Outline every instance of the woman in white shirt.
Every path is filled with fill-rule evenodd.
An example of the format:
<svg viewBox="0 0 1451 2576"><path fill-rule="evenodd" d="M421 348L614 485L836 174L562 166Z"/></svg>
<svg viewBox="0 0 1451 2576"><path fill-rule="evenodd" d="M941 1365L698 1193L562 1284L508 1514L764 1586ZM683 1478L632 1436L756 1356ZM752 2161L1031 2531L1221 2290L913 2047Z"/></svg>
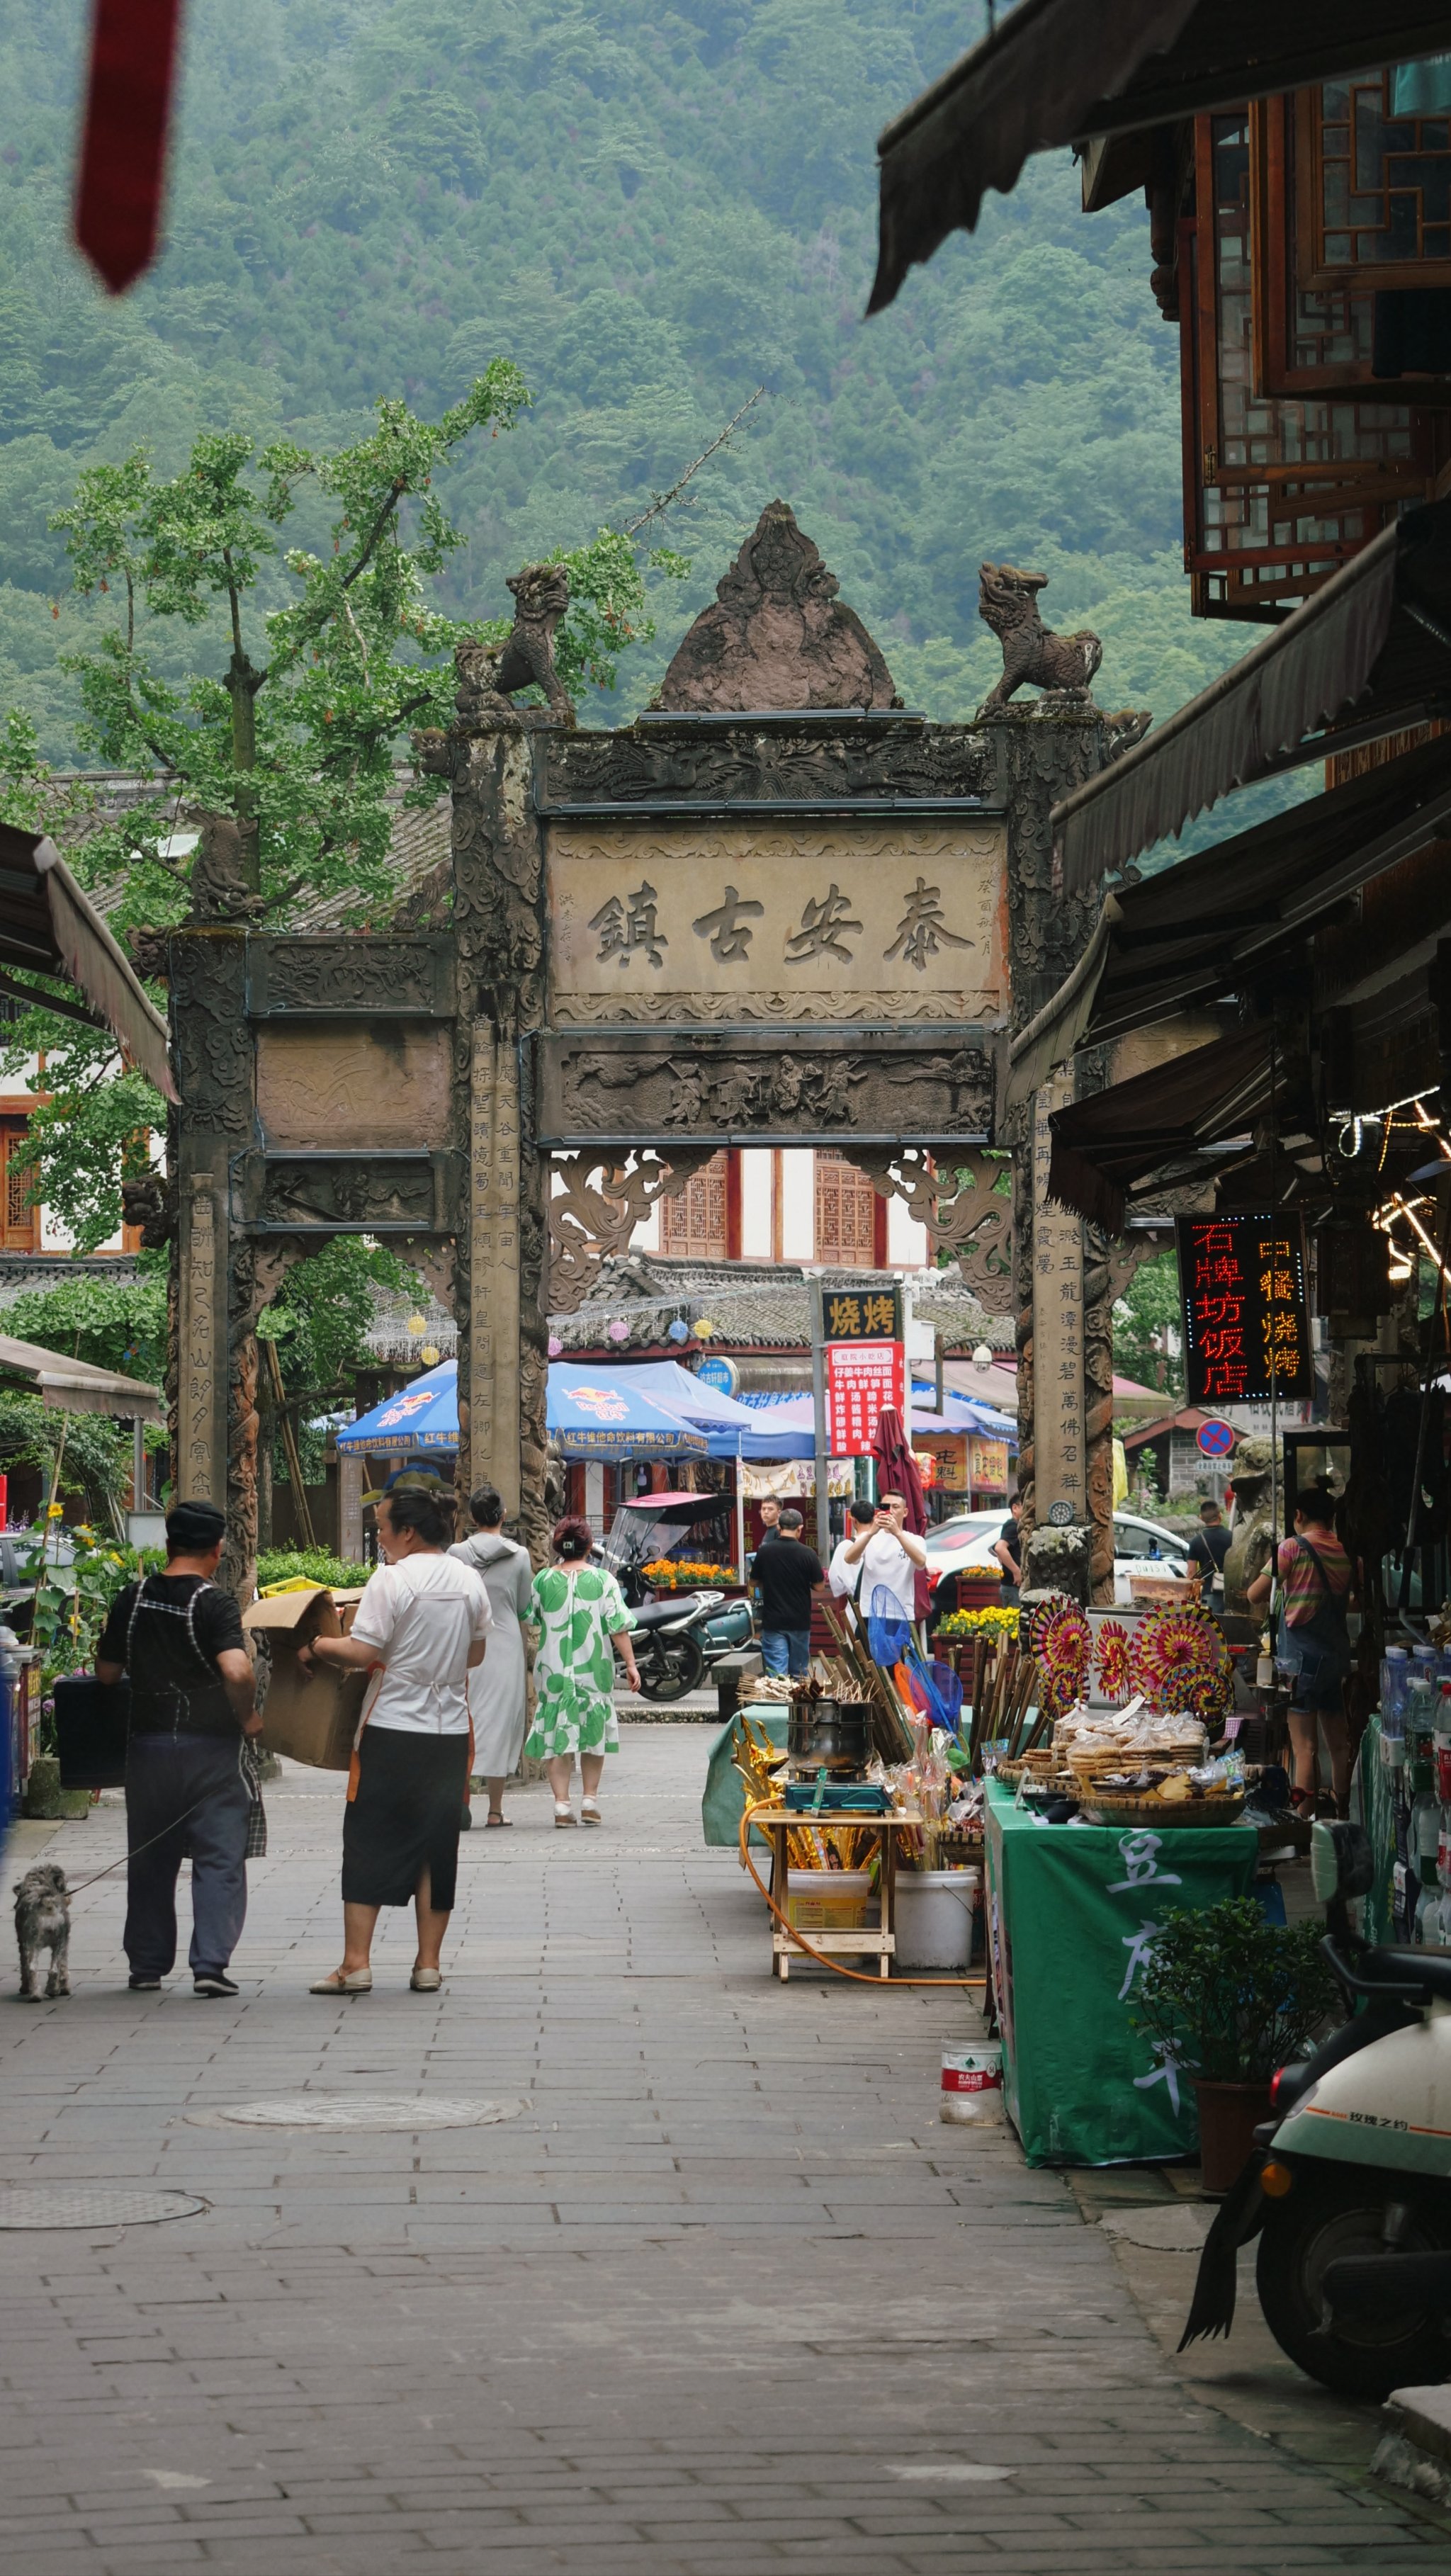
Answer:
<svg viewBox="0 0 1451 2576"><path fill-rule="evenodd" d="M298 1663L377 1668L355 1747L344 1820L342 1886L345 1940L342 1965L310 1990L335 1996L371 1989L371 1943L381 1907L415 1902L418 1938L412 1990L435 1992L441 1983L440 1949L454 1902L458 1844L470 1754L467 1672L482 1662L492 1617L487 1590L479 1574L445 1552L451 1533L452 1500L435 1479L405 1473L390 1479L377 1504L378 1540L386 1563L369 1578L348 1637L320 1637L299 1652Z"/></svg>

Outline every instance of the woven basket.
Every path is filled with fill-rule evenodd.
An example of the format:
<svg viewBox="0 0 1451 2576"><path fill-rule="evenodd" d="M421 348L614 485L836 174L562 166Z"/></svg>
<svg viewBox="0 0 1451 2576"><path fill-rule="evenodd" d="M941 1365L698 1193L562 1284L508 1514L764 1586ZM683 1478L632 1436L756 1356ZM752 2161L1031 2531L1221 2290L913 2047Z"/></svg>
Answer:
<svg viewBox="0 0 1451 2576"><path fill-rule="evenodd" d="M1244 1795L1220 1794L1197 1799L1167 1801L1153 1795L1109 1796L1086 1794L1083 1807L1089 1821L1109 1826L1151 1827L1154 1831L1178 1827L1213 1828L1237 1824L1241 1819L1245 1803Z"/></svg>

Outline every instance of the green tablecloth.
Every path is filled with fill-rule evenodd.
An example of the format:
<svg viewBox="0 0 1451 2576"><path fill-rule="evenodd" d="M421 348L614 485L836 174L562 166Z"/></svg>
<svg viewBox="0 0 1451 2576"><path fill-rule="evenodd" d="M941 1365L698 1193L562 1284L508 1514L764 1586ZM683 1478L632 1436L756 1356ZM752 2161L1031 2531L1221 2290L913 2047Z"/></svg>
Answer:
<svg viewBox="0 0 1451 2576"><path fill-rule="evenodd" d="M712 1743L702 1807L704 1841L709 1845L738 1847L741 1820L745 1805L745 1784L733 1767L738 1721L734 1718L723 1727ZM752 1703L750 1711L753 1727L766 1734L776 1748L785 1751L788 1719L784 1704L768 1714L769 1704ZM764 1839L757 1830L752 1837L754 1843L764 1847Z"/></svg>
<svg viewBox="0 0 1451 2576"><path fill-rule="evenodd" d="M1134 2022L1134 1995L1148 1947L1172 1909L1197 1909L1250 1891L1257 1860L1257 1836L1251 1827L1140 1829L1043 1825L1006 1790L989 1785L986 1847L987 1915L991 1967L1003 2042L1005 2102L1030 2164L1100 2164L1191 2155L1199 2143L1193 2086Z"/></svg>

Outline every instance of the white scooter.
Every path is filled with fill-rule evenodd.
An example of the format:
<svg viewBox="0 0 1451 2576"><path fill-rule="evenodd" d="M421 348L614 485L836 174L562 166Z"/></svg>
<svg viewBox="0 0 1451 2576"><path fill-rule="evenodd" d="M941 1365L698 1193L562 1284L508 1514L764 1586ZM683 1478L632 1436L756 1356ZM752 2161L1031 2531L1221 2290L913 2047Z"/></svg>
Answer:
<svg viewBox="0 0 1451 2576"><path fill-rule="evenodd" d="M1198 2337L1228 2333L1234 2313L1237 2248L1259 2236L1256 2281L1265 2320L1284 2351L1303 2370L1340 2394L1381 2401L1397 2386L1442 2382L1451 2372L1451 1953L1369 1947L1349 1929L1346 1900L1369 1893L1374 1869L1370 1842L1359 1826L1316 1824L1312 1848L1312 1879L1330 1928L1324 1947L1353 2016L1308 2058L1280 2069L1272 2089L1273 2120L1256 2131L1257 2147L1221 2205L1205 2245L1181 2350Z"/></svg>

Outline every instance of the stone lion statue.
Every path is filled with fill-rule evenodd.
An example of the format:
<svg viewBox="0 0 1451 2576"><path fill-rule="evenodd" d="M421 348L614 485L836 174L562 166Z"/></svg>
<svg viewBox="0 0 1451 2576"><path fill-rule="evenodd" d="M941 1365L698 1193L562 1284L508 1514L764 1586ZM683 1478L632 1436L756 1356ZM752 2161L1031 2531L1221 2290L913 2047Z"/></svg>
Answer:
<svg viewBox="0 0 1451 2576"><path fill-rule="evenodd" d="M553 646L554 633L569 607L570 587L567 569L559 564L533 564L508 579L507 586L515 601L514 627L500 649L471 644L459 647L456 660L460 682L459 709L466 716L486 715L492 706L511 701L513 693L535 684L543 690L551 714L566 726L574 725L574 709L555 668Z"/></svg>
<svg viewBox="0 0 1451 2576"><path fill-rule="evenodd" d="M1048 577L1009 566L985 563L980 566L979 614L1002 643L1004 674L985 702L986 709L1005 705L1024 683L1087 704L1092 681L1102 661L1102 641L1088 629L1063 637L1043 627L1036 599Z"/></svg>

